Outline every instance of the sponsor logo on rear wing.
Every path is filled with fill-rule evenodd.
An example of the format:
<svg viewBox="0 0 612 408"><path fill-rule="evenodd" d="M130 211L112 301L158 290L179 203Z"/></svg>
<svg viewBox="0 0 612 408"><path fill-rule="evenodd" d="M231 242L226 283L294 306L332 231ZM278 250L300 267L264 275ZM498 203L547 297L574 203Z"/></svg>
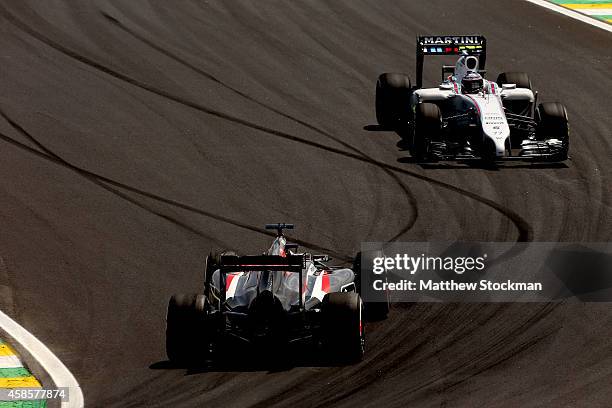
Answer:
<svg viewBox="0 0 612 408"><path fill-rule="evenodd" d="M450 36L418 36L416 46L416 76L417 74L416 89L423 87L423 72L425 56L437 55L441 56L448 55L473 55L478 57L479 63L479 71L485 71L486 55L486 40L484 36L478 35Z"/></svg>
<svg viewBox="0 0 612 408"><path fill-rule="evenodd" d="M469 35L465 36L417 36L417 50L420 55L457 55L466 54L470 55L479 54L484 54L486 51L486 37L478 35Z"/></svg>
<svg viewBox="0 0 612 408"><path fill-rule="evenodd" d="M284 257L275 255L238 256L221 256L220 268L223 273L243 271L264 271L262 270L273 271L300 272L305 268L305 256L300 254L296 255L292 254Z"/></svg>

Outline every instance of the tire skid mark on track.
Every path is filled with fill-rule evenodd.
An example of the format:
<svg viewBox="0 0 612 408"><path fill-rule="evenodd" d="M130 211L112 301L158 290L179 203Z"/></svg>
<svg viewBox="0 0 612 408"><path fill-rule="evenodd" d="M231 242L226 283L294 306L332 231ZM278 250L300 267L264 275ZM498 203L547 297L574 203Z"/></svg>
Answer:
<svg viewBox="0 0 612 408"><path fill-rule="evenodd" d="M435 391L440 395L472 378L488 371L521 354L557 333L561 327L557 326L547 329L538 335L526 339L518 340L515 346L507 347L529 328L549 316L561 303L549 303L543 305L532 315L511 330L503 332L499 338L495 338L469 361L460 361L451 366L441 364L441 370L432 377L424 377L415 385L400 392L405 395L413 395L425 391ZM415 359L414 355L431 343L432 339L420 332L422 339L410 348L399 353L394 351L394 359L375 359L370 368L368 376L362 377L347 387L345 383L341 388L343 391L330 398L318 401L313 407L324 407L342 402L354 395L363 387L371 384L378 379L378 373L393 373L398 361L410 360L413 366L417 367L435 359L439 361L440 354L453 344L461 341L462 338L468 338L482 326L480 324L462 330L460 335L453 335L444 342L437 344L432 352L419 354L419 358ZM281 403L285 397L285 393L280 393L251 406L255 408L262 408ZM428 319L423 322L423 328L433 324L451 308L457 306L452 305L435 310ZM498 311L493 311L487 318L480 322L483 326L489 321L499 318ZM501 308L508 307L502 304ZM505 350L500 355L500 350ZM453 381L453 377L458 377Z"/></svg>
<svg viewBox="0 0 612 408"><path fill-rule="evenodd" d="M463 383L471 378L481 374L498 366L517 356L551 337L559 332L560 328L551 329L537 336L521 342L508 350L493 361L487 362L485 356L475 360L473 364L469 364L449 373L450 374L456 373L463 377L450 383L447 379L448 384L440 391L447 391ZM494 354L499 350L492 350L487 351L487 356ZM441 376L438 381L444 378Z"/></svg>
<svg viewBox="0 0 612 408"><path fill-rule="evenodd" d="M339 144L368 159L373 159L364 152L326 131L306 121L285 112L257 99L242 91L226 83L210 73L205 71L173 53L158 45L152 41L130 29L124 24L116 18L105 12L101 11L102 16L127 34L147 45L169 58L238 95L284 118L294 122ZM402 182L398 176L388 169L381 167L379 168L392 178L402 190L409 204L412 208L411 216L405 226L391 238L387 241L394 241L398 239L412 228L418 217L418 207L416 199L406 184Z"/></svg>
<svg viewBox="0 0 612 408"><path fill-rule="evenodd" d="M504 333L502 337L490 343L487 348L478 354L469 362L444 371L438 378L434 378L421 385L412 388L407 391L408 393L417 392L442 380L446 377L457 375L461 378L445 387L443 389L449 389L506 361L544 340L558 331L561 327L557 327L548 330L538 336L522 341L517 345L509 349L503 347L518 337L521 333L525 332L528 328L541 321L551 314L561 304L551 303L543 304L540 309L521 324L509 331ZM454 337L441 344L433 354L437 355L453 343L461 340L461 337L458 338ZM479 328L475 328L465 333L465 337L469 336L474 331ZM488 320L496 318L496 314L491 314ZM504 354L499 355L499 350L507 350ZM424 356L424 361L432 356ZM491 362L491 357L495 357Z"/></svg>
<svg viewBox="0 0 612 408"><path fill-rule="evenodd" d="M373 159L315 142L278 130L254 123L208 107L175 95L167 91L160 89L108 67L103 64L81 55L56 42L25 24L1 5L0 14L10 23L47 45L75 60L107 74L112 77L120 80L167 99L218 118L275 136L314 147L358 160L430 183L473 199L491 208L511 220L519 231L518 242L530 241L534 233L529 223L517 213L491 200L474 193L418 173L407 170ZM168 204L173 203L183 207L189 207L199 212L209 214L204 211L164 198L156 196ZM254 231L269 234L259 228L244 225L240 225ZM231 222L235 222L223 217L212 215ZM313 249L321 249L321 248L304 245ZM147 197L156 195L147 192ZM347 260L346 256L341 256L342 260ZM294 241L302 245L298 239ZM325 249L333 255L333 251Z"/></svg>
<svg viewBox="0 0 612 408"><path fill-rule="evenodd" d="M414 366L422 359L416 360L412 358L428 345L431 340L428 336L423 336L422 330L416 328L413 330L420 335L413 336L413 333L406 333L406 338L415 338L419 339L416 343L409 348L400 352L394 350L394 359L379 358L375 355L370 356L368 362L370 365L365 377L360 377L357 381L353 381L348 385L344 383L338 388L344 391L336 393L334 398L321 400L315 403L311 402L311 407L328 407L330 403L339 402L355 394L355 392L367 385L371 385L381 378L381 373L390 373L396 365L396 360L405 360L412 359ZM275 394L250 406L250 408L266 408L279 405L287 399L287 393L292 389L280 390ZM428 327L445 313L445 309L439 308L429 315L423 322L423 327ZM423 359L431 358L431 354L426 354ZM400 308L405 304L399 304ZM328 383L329 387L334 385ZM328 379L328 381L333 381L333 379ZM396 324L400 323L398 320Z"/></svg>
<svg viewBox="0 0 612 408"><path fill-rule="evenodd" d="M139 189L77 166L67 161L43 145L20 125L11 119L4 111L0 109L0 115L17 131L37 146L41 151L35 149L0 132L1 139L37 156L69 169L93 182L112 193L151 213L167 220L193 233L211 240L220 246L227 246L226 244L211 236L173 217L169 216L141 203L124 193L107 185L108 184L168 205L230 224L234 226L273 237L275 234L263 229L259 228L222 216L173 200ZM337 258L347 262L352 261L351 257L306 241L292 238L293 241L305 247L330 253Z"/></svg>
<svg viewBox="0 0 612 408"><path fill-rule="evenodd" d="M195 234L206 238L222 246L223 243L211 236L177 219L162 213L154 209L139 202L128 195L116 189L109 187L106 183L121 187L133 192L138 193L135 189L115 181L81 168L70 163L49 149L41 143L21 126L9 117L4 110L0 109L0 117L2 117L18 132L24 136L39 148L41 152L17 141L6 135L0 133L0 137L6 141L31 153L38 153L37 156L49 159L53 162L71 170L91 181L110 192L155 215L163 218L170 222Z"/></svg>
<svg viewBox="0 0 612 408"><path fill-rule="evenodd" d="M280 131L262 126L203 106L178 97L108 68L94 61L82 56L39 34L26 25L22 23L0 6L0 11L8 13L7 19L23 30L54 49L58 50L64 54L100 71L132 85L213 116L257 130L277 136L288 135ZM374 163L373 159L358 149L325 131L307 122L279 110L254 98L247 94L221 81L214 76L194 66L186 61L128 30L118 20L104 12L100 12L103 16L136 38L172 59L184 65L210 80L255 103L285 118L295 122L340 144L370 160ZM412 216L405 226L388 241L396 240L412 228L418 216L418 212L416 200L407 186L391 171L380 166L378 166L400 186L412 208ZM347 261L353 260L349 256L341 255L334 251L296 239L292 238L294 242L312 249L324 250L341 259ZM256 227L257 232L264 233L269 236L273 235Z"/></svg>

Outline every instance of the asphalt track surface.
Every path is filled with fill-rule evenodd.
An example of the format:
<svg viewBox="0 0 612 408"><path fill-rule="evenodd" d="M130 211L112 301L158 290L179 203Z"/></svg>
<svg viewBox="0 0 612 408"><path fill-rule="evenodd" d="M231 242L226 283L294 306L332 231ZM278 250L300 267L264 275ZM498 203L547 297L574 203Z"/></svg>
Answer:
<svg viewBox="0 0 612 408"><path fill-rule="evenodd" d="M612 86L612 34L522 1L471 1L459 9L450 1L407 2L387 1L103 1L2 1L0 5L0 220L0 249L3 260L3 308L44 342L62 359L81 383L88 406L111 407L169 406L257 407L280 406L606 406L610 401L612 374L612 312L607 304L394 305L389 320L368 325L368 349L364 363L341 368L300 362L278 370L256 367L219 371L177 368L164 364L164 322L166 303L171 293L198 291L204 256L213 247L228 247L256 253L265 249L270 239L260 228L267 222L294 222L301 244L344 260L353 256L362 241L414 240L553 241L611 241L612 222L610 90ZM504 70L527 70L542 100L565 102L571 119L572 159L566 166L512 165L497 170L445 165L425 168L410 162L394 133L363 130L375 122L373 103L375 78L383 71L405 71L414 76L414 37L418 34L485 34L489 42L488 69L492 77ZM439 80L439 60L426 67L426 84Z"/></svg>

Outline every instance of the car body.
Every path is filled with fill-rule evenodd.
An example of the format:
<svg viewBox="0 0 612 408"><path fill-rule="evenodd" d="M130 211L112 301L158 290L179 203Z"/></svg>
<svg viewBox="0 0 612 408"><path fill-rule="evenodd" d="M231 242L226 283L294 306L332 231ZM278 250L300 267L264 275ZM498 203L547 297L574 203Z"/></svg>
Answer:
<svg viewBox="0 0 612 408"><path fill-rule="evenodd" d="M562 161L568 159L569 143L569 128L566 108L557 102L537 105L538 93L532 89L528 75L522 72L503 72L495 81L485 80L486 40L483 36L417 36L417 81L414 87L406 74L382 74L377 81L377 117L380 124L397 130L407 143L413 155L421 160L482 159L493 161L509 159L556 161ZM459 55L454 66L442 66L442 79L437 87L423 88L423 72L425 56ZM462 88L462 82L465 76L477 74L483 77L481 90L475 93L467 93Z"/></svg>

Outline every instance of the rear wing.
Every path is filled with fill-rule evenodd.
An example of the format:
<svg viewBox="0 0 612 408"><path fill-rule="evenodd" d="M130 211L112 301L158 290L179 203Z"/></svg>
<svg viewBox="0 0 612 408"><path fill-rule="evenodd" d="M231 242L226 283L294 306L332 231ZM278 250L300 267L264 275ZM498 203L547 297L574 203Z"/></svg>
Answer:
<svg viewBox="0 0 612 408"><path fill-rule="evenodd" d="M423 75L424 57L435 55L439 56L448 55L471 55L478 56L479 64L479 70L484 70L486 61L486 37L479 35L468 35L464 36L417 36L416 52L417 56L416 66L417 82L416 84L417 88L421 88L423 84Z"/></svg>
<svg viewBox="0 0 612 408"><path fill-rule="evenodd" d="M243 271L264 271L262 270L273 271L300 272L305 268L305 259L304 255L290 254L284 257L276 255L235 256L222 256L219 267L223 273Z"/></svg>

